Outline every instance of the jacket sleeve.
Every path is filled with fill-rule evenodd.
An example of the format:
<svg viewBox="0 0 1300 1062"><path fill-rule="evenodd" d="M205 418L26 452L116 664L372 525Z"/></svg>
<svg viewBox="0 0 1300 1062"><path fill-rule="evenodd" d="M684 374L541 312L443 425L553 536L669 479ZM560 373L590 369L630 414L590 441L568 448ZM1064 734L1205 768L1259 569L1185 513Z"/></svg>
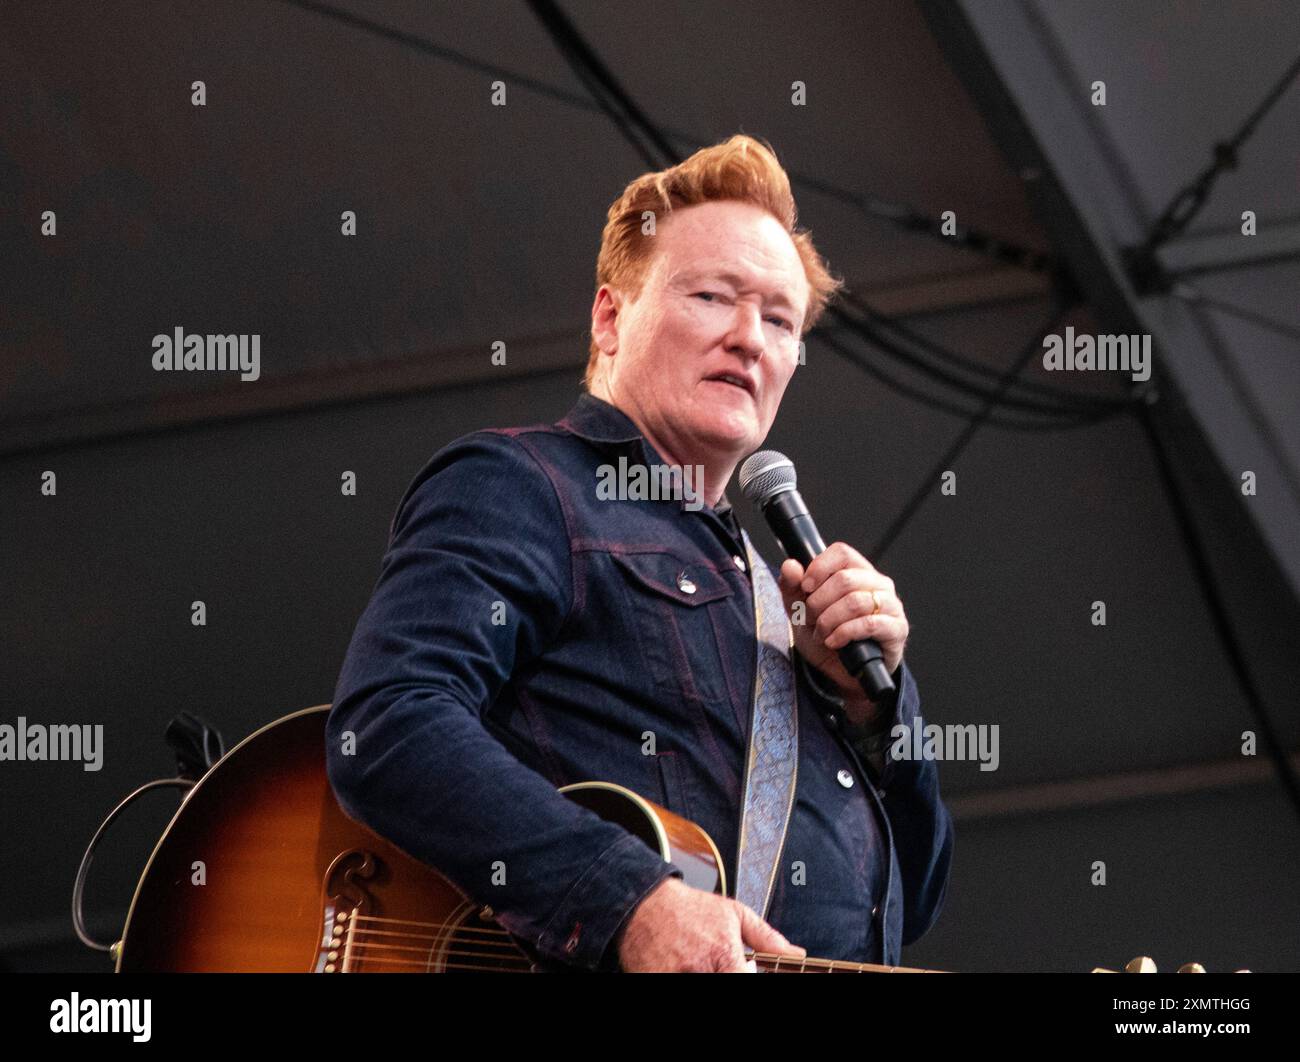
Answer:
<svg viewBox="0 0 1300 1062"><path fill-rule="evenodd" d="M500 924L548 959L590 969L618 969L614 938L635 906L664 878L683 874L633 835L563 797L547 778L519 761L483 724L504 685L558 638L573 601L569 537L552 482L521 443L505 435L483 431L458 440L434 456L408 489L397 510L377 584L347 649L327 726L327 764L330 783L345 813L444 875L474 902L491 905Z"/></svg>
<svg viewBox="0 0 1300 1062"><path fill-rule="evenodd" d="M898 691L896 710L887 732L879 791L890 823L899 862L904 894L904 915L901 942L904 946L913 943L929 930L941 912L949 880L954 833L951 817L940 796L937 763L932 760L894 759L890 754L893 737L901 732L894 728L905 725L909 730L925 726L920 715L920 698L914 678L904 661L894 675Z"/></svg>
<svg viewBox="0 0 1300 1062"><path fill-rule="evenodd" d="M903 885L903 921L901 944L909 945L927 933L941 913L950 873L954 833L951 817L940 796L937 766L933 760L894 759L889 753L900 725L907 727L907 732L924 725L920 715L919 691L905 660L892 675L897 689L889 716L869 733L844 724L841 730L863 763L869 763L877 774L877 789L888 817ZM799 658L814 693L822 700L842 704L838 698L828 694L825 681L816 682L816 670Z"/></svg>

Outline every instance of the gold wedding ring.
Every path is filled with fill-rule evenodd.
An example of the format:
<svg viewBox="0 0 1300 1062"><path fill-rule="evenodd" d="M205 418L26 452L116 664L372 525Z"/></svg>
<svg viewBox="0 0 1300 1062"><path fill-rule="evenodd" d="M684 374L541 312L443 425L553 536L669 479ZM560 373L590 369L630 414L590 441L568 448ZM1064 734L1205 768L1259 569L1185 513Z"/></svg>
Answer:
<svg viewBox="0 0 1300 1062"><path fill-rule="evenodd" d="M881 606L877 595L878 591L873 589L870 593L873 601L874 608L870 615L877 615L881 610Z"/></svg>

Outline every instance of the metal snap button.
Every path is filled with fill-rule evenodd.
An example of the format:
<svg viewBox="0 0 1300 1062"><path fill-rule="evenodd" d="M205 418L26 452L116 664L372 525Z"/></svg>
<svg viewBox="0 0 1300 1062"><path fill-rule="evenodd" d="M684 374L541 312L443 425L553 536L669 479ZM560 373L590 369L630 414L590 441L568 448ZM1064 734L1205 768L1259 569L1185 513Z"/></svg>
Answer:
<svg viewBox="0 0 1300 1062"><path fill-rule="evenodd" d="M837 779L842 786L850 789L853 785L853 778L851 772L846 769L840 769L837 774Z"/></svg>
<svg viewBox="0 0 1300 1062"><path fill-rule="evenodd" d="M744 560L738 555L734 555L733 560L737 567L742 572L746 570L746 565Z"/></svg>
<svg viewBox="0 0 1300 1062"><path fill-rule="evenodd" d="M697 589L696 585L687 575L684 570L677 576L677 584L679 589L686 594L694 594Z"/></svg>

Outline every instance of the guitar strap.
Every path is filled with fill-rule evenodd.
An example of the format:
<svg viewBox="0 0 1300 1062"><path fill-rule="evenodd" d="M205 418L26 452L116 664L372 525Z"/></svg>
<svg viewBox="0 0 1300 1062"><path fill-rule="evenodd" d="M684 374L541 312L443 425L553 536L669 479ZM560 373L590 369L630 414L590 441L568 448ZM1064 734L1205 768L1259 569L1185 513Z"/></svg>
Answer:
<svg viewBox="0 0 1300 1062"><path fill-rule="evenodd" d="M793 666L793 635L778 585L742 527L742 534L753 586L757 660L740 823L736 875L735 898L766 918L794 802L798 754L797 686Z"/></svg>

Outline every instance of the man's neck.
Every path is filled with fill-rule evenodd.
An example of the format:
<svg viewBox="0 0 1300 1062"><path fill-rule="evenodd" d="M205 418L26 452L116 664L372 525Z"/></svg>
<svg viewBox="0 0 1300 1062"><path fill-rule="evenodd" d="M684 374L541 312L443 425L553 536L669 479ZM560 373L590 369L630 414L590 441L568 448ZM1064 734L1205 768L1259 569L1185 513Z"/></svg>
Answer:
<svg viewBox="0 0 1300 1062"><path fill-rule="evenodd" d="M716 508L739 460L739 456L722 456L710 451L690 453L682 453L655 436L638 415L635 409L619 402L602 386L593 386L591 394L618 409L631 420L647 441L669 466L699 466L703 468L703 481L700 491L703 500L710 508Z"/></svg>

